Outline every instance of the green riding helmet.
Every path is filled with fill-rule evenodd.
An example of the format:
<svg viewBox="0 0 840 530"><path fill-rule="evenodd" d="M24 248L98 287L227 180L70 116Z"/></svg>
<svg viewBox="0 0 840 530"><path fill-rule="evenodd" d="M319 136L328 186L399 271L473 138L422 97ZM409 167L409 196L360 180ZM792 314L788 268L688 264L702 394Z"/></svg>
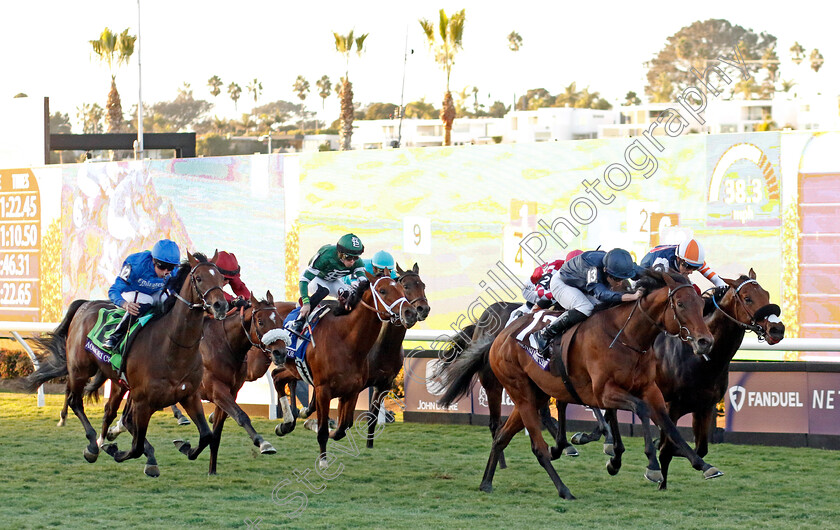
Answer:
<svg viewBox="0 0 840 530"><path fill-rule="evenodd" d="M338 252L357 257L361 255L364 251L364 247L360 239L355 235L351 233L343 236L338 240L336 247Z"/></svg>

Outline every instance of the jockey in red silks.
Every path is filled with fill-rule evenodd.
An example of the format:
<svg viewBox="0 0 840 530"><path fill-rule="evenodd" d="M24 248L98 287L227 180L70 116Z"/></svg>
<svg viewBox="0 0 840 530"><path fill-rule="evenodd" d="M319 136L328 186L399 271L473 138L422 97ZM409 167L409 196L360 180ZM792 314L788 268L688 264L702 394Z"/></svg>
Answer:
<svg viewBox="0 0 840 530"><path fill-rule="evenodd" d="M216 265L224 277L225 281L225 285L229 286L236 298L227 292L223 291L225 298L229 304L235 301L235 305L240 305L245 301L250 299L251 293L240 277L240 272L241 268L235 254L224 251L220 251L217 260Z"/></svg>

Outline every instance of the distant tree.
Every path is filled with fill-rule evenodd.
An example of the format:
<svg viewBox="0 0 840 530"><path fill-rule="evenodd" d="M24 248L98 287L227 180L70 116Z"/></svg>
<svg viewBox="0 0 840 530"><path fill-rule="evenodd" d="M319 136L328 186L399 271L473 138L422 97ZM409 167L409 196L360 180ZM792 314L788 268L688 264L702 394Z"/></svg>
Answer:
<svg viewBox="0 0 840 530"><path fill-rule="evenodd" d="M21 92L12 97L15 98L24 98L28 97L28 95L24 93Z"/></svg>
<svg viewBox="0 0 840 530"><path fill-rule="evenodd" d="M256 77L247 85L248 92L252 95L254 102L254 107L256 107L259 97L262 93L263 89L261 82L260 83Z"/></svg>
<svg viewBox="0 0 840 530"><path fill-rule="evenodd" d="M82 103L77 109L76 117L82 124L82 130L83 134L99 134L103 132L102 124L102 120L104 116L104 110L97 103L91 104Z"/></svg>
<svg viewBox="0 0 840 530"><path fill-rule="evenodd" d="M330 78L326 75L324 75L316 82L316 86L319 90L319 93L318 93L322 100L322 109L324 108L325 100L331 95L332 91L332 86Z"/></svg>
<svg viewBox="0 0 840 530"><path fill-rule="evenodd" d="M435 55L435 60L444 71L446 79L446 90L440 112L440 116L444 124L444 145L451 146L451 128L456 115L456 110L450 90L450 76L455 54L462 49L463 33L465 21L465 9L448 16L442 8L439 12L439 23L436 31L433 22L423 18L419 21L427 40L429 46Z"/></svg>
<svg viewBox="0 0 840 530"><path fill-rule="evenodd" d="M805 56L805 49L796 41L790 48L791 55L791 59L797 66L804 60Z"/></svg>
<svg viewBox="0 0 840 530"><path fill-rule="evenodd" d="M69 116L67 113L55 112L50 115L49 128L50 134L72 134L72 127Z"/></svg>
<svg viewBox="0 0 840 530"><path fill-rule="evenodd" d="M394 118L395 109L397 109L398 105L391 103L374 102L364 108L362 112L365 120L388 119Z"/></svg>
<svg viewBox="0 0 840 530"><path fill-rule="evenodd" d="M345 57L345 75L340 82L340 87L337 92L341 101L340 126L339 133L341 150L349 150L351 145L352 131L352 123L355 117L355 110L353 102L353 97L352 84L349 79L349 62L350 56L355 46L356 53L360 58L364 50L364 44L369 34L366 33L354 38L354 31L352 30L347 34L343 35L334 32L335 49Z"/></svg>
<svg viewBox="0 0 840 530"><path fill-rule="evenodd" d="M526 94L520 97L516 107L524 110L535 110L539 108L550 107L554 103L555 99L545 88L537 88L535 89L529 89Z"/></svg>
<svg viewBox="0 0 840 530"><path fill-rule="evenodd" d="M637 105L641 104L641 100L634 91L628 91L625 96L625 100L623 105L628 106L633 105Z"/></svg>
<svg viewBox="0 0 840 530"><path fill-rule="evenodd" d="M144 131L153 132L180 132L193 129L204 119L206 114L213 107L210 102L203 100L195 100L189 84L185 82L178 90L178 94L174 100L154 103L144 108ZM132 109L132 118L137 119L137 109L135 105ZM213 128L208 124L204 132L208 132Z"/></svg>
<svg viewBox="0 0 840 530"><path fill-rule="evenodd" d="M711 19L703 21L697 21L683 28L668 38L665 46L654 59L645 64L648 66L646 94L660 101L670 101L687 87L698 85L698 80L691 72L692 67L702 75L709 61L716 61L719 56L734 57L733 49L737 46L744 60L757 62L747 64L747 69L760 80L772 74L760 60L771 49L776 46L776 37L765 32L757 33L722 19ZM712 76L713 81L720 90L728 90L728 94L732 94L733 88Z"/></svg>
<svg viewBox="0 0 840 530"><path fill-rule="evenodd" d="M293 89L297 96L301 101L301 105L303 106L306 98L310 90L310 84L302 75L298 75L294 84ZM303 129L305 130L305 120Z"/></svg>
<svg viewBox="0 0 840 530"><path fill-rule="evenodd" d="M237 103L241 95L242 90L240 86L236 82L231 82L227 88L228 93L230 97L233 101L235 105L235 109L238 110Z"/></svg>
<svg viewBox="0 0 840 530"><path fill-rule="evenodd" d="M495 101L490 107L488 111L488 116L495 118L501 118L505 116L510 110L510 106L506 106L500 101Z"/></svg>
<svg viewBox="0 0 840 530"><path fill-rule="evenodd" d="M221 87L224 85L221 79L218 75L214 75L208 80L207 84L210 89L210 93L215 99L221 92Z"/></svg>
<svg viewBox="0 0 840 530"><path fill-rule="evenodd" d="M576 88L576 83L573 82L564 89L564 91L555 98L555 105L559 107L575 107L575 105L580 96L580 92Z"/></svg>
<svg viewBox="0 0 840 530"><path fill-rule="evenodd" d="M97 40L89 40L93 53L103 62L107 65L111 76L111 88L109 92L107 106L108 128L109 132L118 132L122 129L123 115L120 98L115 81L114 67L128 62L133 53L137 37L128 34L128 28L118 35L106 27Z"/></svg>
<svg viewBox="0 0 840 530"><path fill-rule="evenodd" d="M516 31L512 31L507 37L509 50L516 52L520 50L523 43L523 40L520 34L519 35Z"/></svg>
<svg viewBox="0 0 840 530"><path fill-rule="evenodd" d="M824 59L821 53L815 48L810 55L811 68L816 72L818 72L824 63Z"/></svg>
<svg viewBox="0 0 840 530"><path fill-rule="evenodd" d="M421 98L420 100L408 103L405 107L405 116L409 118L424 119L436 119L439 115L439 111L435 108L433 104L425 102L425 98Z"/></svg>

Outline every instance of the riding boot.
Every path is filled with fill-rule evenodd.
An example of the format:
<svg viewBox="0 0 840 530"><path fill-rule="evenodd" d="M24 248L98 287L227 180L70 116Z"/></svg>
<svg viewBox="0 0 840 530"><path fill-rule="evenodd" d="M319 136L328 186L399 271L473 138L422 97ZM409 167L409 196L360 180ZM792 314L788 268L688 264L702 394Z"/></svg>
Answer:
<svg viewBox="0 0 840 530"><path fill-rule="evenodd" d="M315 309L317 306L329 293L329 289L320 284L311 297L309 301L310 309L310 316ZM302 332L306 321L308 317L303 318L299 317L290 325L290 329L300 335Z"/></svg>
<svg viewBox="0 0 840 530"><path fill-rule="evenodd" d="M553 322L538 332L535 336L539 352L546 358L550 358L548 347L556 337L562 334L576 324L584 320L588 317L583 313L575 309L571 309L563 313Z"/></svg>
<svg viewBox="0 0 840 530"><path fill-rule="evenodd" d="M115 350L125 336L130 327L132 319L132 316L126 311L121 320L117 326L102 345L104 349L111 351Z"/></svg>

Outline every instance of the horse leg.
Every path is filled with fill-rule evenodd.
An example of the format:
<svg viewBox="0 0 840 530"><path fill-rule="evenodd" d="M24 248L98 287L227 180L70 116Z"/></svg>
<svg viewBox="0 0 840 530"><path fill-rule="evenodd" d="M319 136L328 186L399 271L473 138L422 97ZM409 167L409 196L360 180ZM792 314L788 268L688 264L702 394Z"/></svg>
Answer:
<svg viewBox="0 0 840 530"><path fill-rule="evenodd" d="M177 405L173 405L170 407L173 413L173 414L177 421L178 425L190 425L190 420L184 416L180 410Z"/></svg>
<svg viewBox="0 0 840 530"><path fill-rule="evenodd" d="M488 461L482 481L479 488L480 490L488 493L492 492L492 482L495 472L497 464L499 464L503 449L508 445L513 436L524 428L518 409L515 405L512 413L494 435L490 453Z"/></svg>
<svg viewBox="0 0 840 530"><path fill-rule="evenodd" d="M645 478L652 482L660 484L665 480L656 454L656 450L650 430L650 419L647 415L648 406L644 403L639 403L638 408L643 434L645 442L644 451L649 460L649 464L644 474Z"/></svg>
<svg viewBox="0 0 840 530"><path fill-rule="evenodd" d="M334 440L341 440L346 436L346 432L353 424L355 407L358 397L357 393L350 398L340 400L338 424L337 429L329 436ZM372 421L376 422L376 416Z"/></svg>
<svg viewBox="0 0 840 530"><path fill-rule="evenodd" d="M82 392L85 381L74 381L67 394L67 404L81 422L85 431L86 437L89 443L83 452L84 457L88 462L92 463L96 461L100 450L95 431L86 415L84 410ZM71 386L70 381L67 386Z"/></svg>
<svg viewBox="0 0 840 530"><path fill-rule="evenodd" d="M296 422L293 416L292 409L289 404L289 398L286 394L286 382L282 382L275 385L278 393L280 396L279 401L282 411L283 421L275 427L275 434L282 437L292 432L296 426ZM295 383L294 381L288 383L293 400L294 399Z"/></svg>
<svg viewBox="0 0 840 530"><path fill-rule="evenodd" d="M666 434L664 430L660 430L659 458L663 477L658 489L663 490L667 489L667 477L670 464L677 451L675 444ZM669 411L669 416L672 422L676 423L683 414L681 410L677 407L672 407ZM695 437L697 436L695 430Z"/></svg>
<svg viewBox="0 0 840 530"><path fill-rule="evenodd" d="M131 449L127 451L119 451L116 444L107 444L103 446L103 450L114 458L115 461L119 463L129 459L137 458L143 454L147 454L146 441L146 435L149 421L153 412L147 404L143 403L131 402L124 413L123 422L126 427L132 432L133 436Z"/></svg>
<svg viewBox="0 0 840 530"><path fill-rule="evenodd" d="M174 440L173 442L177 448L191 460L196 459L203 449L209 445L213 435L206 421L200 398L197 392L180 400L181 405L198 428L199 432L199 445L195 448L191 448L190 444L183 440Z"/></svg>
<svg viewBox="0 0 840 530"><path fill-rule="evenodd" d="M154 449L146 437L144 441L144 455L148 458L144 467L144 473L148 476L154 478L158 477L160 473L154 453ZM133 437L135 433L135 426L132 415L128 414L125 418L125 428Z"/></svg>
<svg viewBox="0 0 840 530"><path fill-rule="evenodd" d="M60 413L60 418L57 424L58 427L61 427L65 426L68 409L69 389L69 384L65 389L65 398L64 402L63 407Z"/></svg>
<svg viewBox="0 0 840 530"><path fill-rule="evenodd" d="M368 432L366 446L369 450L373 448L373 441L375 437L376 428L385 392L380 390L378 386L374 386L374 390L369 409L370 417L367 418Z"/></svg>
<svg viewBox="0 0 840 530"><path fill-rule="evenodd" d="M329 411L331 396L329 389L325 384L314 388L314 396L316 403L317 418L318 424L317 438L320 450L319 457L319 465L321 469L325 469L330 466L327 457L327 442L329 438Z"/></svg>
<svg viewBox="0 0 840 530"><path fill-rule="evenodd" d="M127 391L122 385L112 385L115 387L119 386L119 389L115 388L111 393L105 405L103 419L101 434L98 440L98 444L101 448L104 443L106 436L112 441L117 436L110 437L109 427L116 417L118 413L119 407L122 402L123 397ZM117 434L119 434L120 430L117 430Z"/></svg>
<svg viewBox="0 0 840 530"><path fill-rule="evenodd" d="M213 437L210 443L210 458L208 475L217 475L217 460L221 437L224 424L227 417L226 411L217 404L214 412L213 433Z"/></svg>
<svg viewBox="0 0 840 530"><path fill-rule="evenodd" d="M276 450L270 443L264 440L262 436L258 434L252 425L249 417L236 402L233 395L223 387L220 387L222 391L214 393L214 399L217 409L221 409L246 431L255 446L259 448L261 454L275 454ZM220 388L219 384L214 388ZM284 409L284 420L286 416ZM218 414L215 419L218 421Z"/></svg>
<svg viewBox="0 0 840 530"><path fill-rule="evenodd" d="M600 409L596 407L589 407L596 420L596 426L591 433L577 432L572 438L572 443L583 445L600 440L601 436L605 435L604 449L604 453L610 456L614 456L614 442L612 433Z"/></svg>
<svg viewBox="0 0 840 530"><path fill-rule="evenodd" d="M695 451L701 458L706 456L708 453L709 435L713 428L713 420L715 416L715 409L712 407L698 411L693 414L693 429L695 437ZM678 420L674 419L675 424Z"/></svg>
<svg viewBox="0 0 840 530"><path fill-rule="evenodd" d="M616 409L607 409L604 417L607 422L609 427L607 434L613 438L613 454L607 464L607 470L610 475L614 475L618 473L622 465L622 456L625 451L625 447L622 440L619 428Z"/></svg>
<svg viewBox="0 0 840 530"><path fill-rule="evenodd" d="M502 387L497 381L495 384L487 384L485 388L488 400L488 405L490 417L489 422L489 428L491 432L491 440L495 440L501 424L501 411ZM498 464L501 469L506 469L506 463L503 450L500 450L498 457Z"/></svg>
<svg viewBox="0 0 840 530"><path fill-rule="evenodd" d="M540 409L540 413L543 423L554 437L556 444L551 450L552 460L559 458L563 454L572 457L576 457L580 455L575 447L567 440L566 423L566 403L556 402L556 406L558 411L558 421L555 423L550 413L550 409L548 405Z"/></svg>

